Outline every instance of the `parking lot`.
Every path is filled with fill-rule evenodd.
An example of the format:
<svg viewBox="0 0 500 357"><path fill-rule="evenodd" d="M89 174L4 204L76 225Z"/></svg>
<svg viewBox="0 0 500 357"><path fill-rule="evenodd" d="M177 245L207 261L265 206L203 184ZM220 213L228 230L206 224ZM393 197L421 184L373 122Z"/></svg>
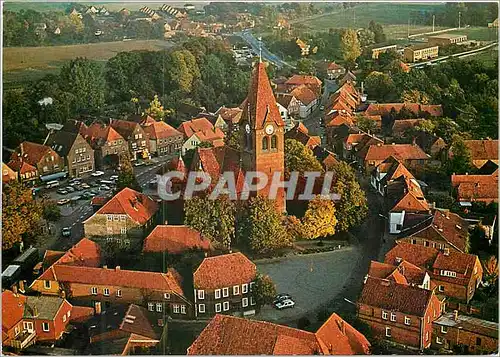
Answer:
<svg viewBox="0 0 500 357"><path fill-rule="evenodd" d="M351 246L337 251L306 255L299 255L276 259L256 261L257 268L260 273L267 274L272 278L276 285L278 293L289 293L295 302L295 307L282 310L278 310L271 306L265 306L257 317L260 320L265 320L275 322L288 322L303 316L308 316L311 320L315 319L314 311L325 305L338 295L349 280L351 273L361 257L360 246Z"/></svg>

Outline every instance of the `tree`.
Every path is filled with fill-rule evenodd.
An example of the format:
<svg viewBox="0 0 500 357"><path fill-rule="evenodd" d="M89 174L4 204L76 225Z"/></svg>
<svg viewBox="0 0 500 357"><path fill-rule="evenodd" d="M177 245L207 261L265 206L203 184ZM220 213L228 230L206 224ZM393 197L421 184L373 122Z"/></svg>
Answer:
<svg viewBox="0 0 500 357"><path fill-rule="evenodd" d="M360 44L361 47L365 47L375 43L375 35L371 30L367 29L363 29L358 32L358 36Z"/></svg>
<svg viewBox="0 0 500 357"><path fill-rule="evenodd" d="M433 133L435 129L436 126L435 125L431 120L426 120L428 119L420 121L414 128L413 127L414 131L419 132Z"/></svg>
<svg viewBox="0 0 500 357"><path fill-rule="evenodd" d="M316 171L323 172L323 169L321 165L314 155L311 149L310 149L298 141L293 139L285 139L285 174L288 176L291 172L295 171L301 173L309 171Z"/></svg>
<svg viewBox="0 0 500 357"><path fill-rule="evenodd" d="M489 284L487 285L492 285L496 283L498 279L499 274L499 270L497 258L493 255L491 256L490 256L488 260L484 260L482 263L484 271L484 281Z"/></svg>
<svg viewBox="0 0 500 357"><path fill-rule="evenodd" d="M264 306L262 305L272 304L274 300L277 293L276 290L276 286L269 275L263 275L258 273L256 277L253 293L255 301L258 306Z"/></svg>
<svg viewBox="0 0 500 357"><path fill-rule="evenodd" d="M361 130L365 132L372 132L377 130L378 128L376 121L373 120L362 115L357 118L356 122L356 126Z"/></svg>
<svg viewBox="0 0 500 357"><path fill-rule="evenodd" d="M386 36L384 33L382 25L381 25L377 23L372 20L369 24L369 30L373 32L374 34L374 39L375 43L381 43L386 41Z"/></svg>
<svg viewBox="0 0 500 357"><path fill-rule="evenodd" d="M291 215L287 215L285 221L285 225L287 233L291 241L296 241L302 238L304 233L304 229L301 220L296 217L297 216Z"/></svg>
<svg viewBox="0 0 500 357"><path fill-rule="evenodd" d="M34 230L36 225L42 216L42 208L40 204L34 200L31 190L23 185L22 183L13 181L8 184L3 186L2 199L2 249L7 250L12 248L18 243L23 242L24 235Z"/></svg>
<svg viewBox="0 0 500 357"><path fill-rule="evenodd" d="M122 154L119 158L120 165L120 169L117 181L116 186L115 192L119 192L127 187L139 192L142 192L142 189L138 182L134 173L132 165L128 154Z"/></svg>
<svg viewBox="0 0 500 357"><path fill-rule="evenodd" d="M59 220L61 216L61 211L59 206L53 201L47 201L49 202L44 202L43 207L43 218L44 218L49 221L55 222Z"/></svg>
<svg viewBox="0 0 500 357"><path fill-rule="evenodd" d="M395 86L393 81L389 75L381 72L373 71L366 77L365 81L366 91L369 97L380 102L385 102L393 94L395 90Z"/></svg>
<svg viewBox="0 0 500 357"><path fill-rule="evenodd" d="M402 102L415 103L424 104L428 104L430 103L430 99L426 93L413 89L411 90L404 90L402 93L400 98Z"/></svg>
<svg viewBox="0 0 500 357"><path fill-rule="evenodd" d="M150 103L150 107L146 109L146 113L151 115L151 116L157 120L163 120L167 112L162 105L159 99L158 100L158 95L155 95L153 99Z"/></svg>
<svg viewBox="0 0 500 357"><path fill-rule="evenodd" d="M451 159L447 161L448 163L448 172L451 174L464 174L470 172L472 168L472 161L471 154L470 150L465 143L463 137L457 134L453 136L450 151L452 155Z"/></svg>
<svg viewBox="0 0 500 357"><path fill-rule="evenodd" d="M334 192L340 195L340 200L335 203L335 209L337 221L336 230L340 232L345 231L354 226L360 224L365 217L368 211L367 200L364 192L361 188L351 167L346 162L340 162L333 167L334 177L335 181L332 187Z"/></svg>
<svg viewBox="0 0 500 357"><path fill-rule="evenodd" d="M362 52L361 48L356 31L351 29L346 29L341 36L341 50L344 61L346 62L348 67L352 67L357 59L361 54Z"/></svg>
<svg viewBox="0 0 500 357"><path fill-rule="evenodd" d="M239 236L241 241L245 241L253 252L261 254L270 254L280 248L286 247L291 244L291 240L282 221L282 216L276 209L274 202L265 197L259 195L251 198L246 209L243 213L239 227Z"/></svg>
<svg viewBox="0 0 500 357"><path fill-rule="evenodd" d="M315 63L312 59L307 58L303 58L298 61L296 66L299 73L304 74L311 75L315 75L316 72Z"/></svg>
<svg viewBox="0 0 500 357"><path fill-rule="evenodd" d="M330 199L326 199L320 196L316 196L313 200L309 201L307 210L302 220L304 237L311 239L322 238L335 233L335 227L337 223L337 220L335 216L335 208L333 203Z"/></svg>
<svg viewBox="0 0 500 357"><path fill-rule="evenodd" d="M235 204L225 196L220 195L217 199L213 200L206 196L197 196L185 201L184 206L185 217L183 222L188 226L199 231L202 235L211 240L213 244L226 250L230 249L235 233Z"/></svg>

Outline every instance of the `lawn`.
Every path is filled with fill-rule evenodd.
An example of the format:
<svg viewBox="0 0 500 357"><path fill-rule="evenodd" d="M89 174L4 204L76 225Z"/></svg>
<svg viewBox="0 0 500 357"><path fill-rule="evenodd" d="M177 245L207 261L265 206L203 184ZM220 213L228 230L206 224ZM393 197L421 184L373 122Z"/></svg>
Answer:
<svg viewBox="0 0 500 357"><path fill-rule="evenodd" d="M498 41L498 29L493 28L481 27L470 27L468 28L463 28L459 30L451 31L448 33L453 34L463 34L467 35L469 40L486 41Z"/></svg>

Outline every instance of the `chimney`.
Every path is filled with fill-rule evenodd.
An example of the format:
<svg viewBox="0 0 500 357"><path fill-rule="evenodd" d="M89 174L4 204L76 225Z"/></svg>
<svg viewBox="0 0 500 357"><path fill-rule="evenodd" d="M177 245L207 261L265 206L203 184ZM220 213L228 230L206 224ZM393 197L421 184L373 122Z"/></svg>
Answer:
<svg viewBox="0 0 500 357"><path fill-rule="evenodd" d="M101 302L95 302L94 308L95 312L95 315L100 315L101 313Z"/></svg>
<svg viewBox="0 0 500 357"><path fill-rule="evenodd" d="M12 285L12 290L15 297L19 296L18 295L18 289L16 285L14 285L13 287Z"/></svg>
<svg viewBox="0 0 500 357"><path fill-rule="evenodd" d="M454 310L454 320L457 321L458 321L458 310Z"/></svg>
<svg viewBox="0 0 500 357"><path fill-rule="evenodd" d="M20 280L19 283L19 290L21 293L25 293L25 282L24 280Z"/></svg>
<svg viewBox="0 0 500 357"><path fill-rule="evenodd" d="M115 269L116 271L120 271L121 267L120 266L116 266Z"/></svg>

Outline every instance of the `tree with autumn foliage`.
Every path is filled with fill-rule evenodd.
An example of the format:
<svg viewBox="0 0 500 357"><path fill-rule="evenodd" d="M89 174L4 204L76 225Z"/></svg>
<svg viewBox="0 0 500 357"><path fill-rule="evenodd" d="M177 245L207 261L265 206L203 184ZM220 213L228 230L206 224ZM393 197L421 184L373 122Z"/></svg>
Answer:
<svg viewBox="0 0 500 357"><path fill-rule="evenodd" d="M133 170L132 164L129 157L127 153L125 153L120 155L119 159L120 161L120 168L117 181L116 186L115 192L117 193L127 187L139 192L143 191L138 182Z"/></svg>
<svg viewBox="0 0 500 357"><path fill-rule="evenodd" d="M356 31L351 29L346 29L341 36L341 46L340 46L343 58L346 63L348 67L352 68L357 58L361 55L362 51L358 36Z"/></svg>
<svg viewBox="0 0 500 357"><path fill-rule="evenodd" d="M275 284L272 280L270 276L264 275L258 273L256 277L254 289L253 294L257 305L260 306L273 303L275 297L277 293Z"/></svg>
<svg viewBox="0 0 500 357"><path fill-rule="evenodd" d="M484 272L483 278L485 283L492 285L496 283L498 279L499 274L499 270L497 258L494 255L490 256L488 260L484 260L482 263Z"/></svg>
<svg viewBox="0 0 500 357"><path fill-rule="evenodd" d="M322 238L335 233L335 227L337 223L337 219L335 216L335 208L333 202L329 199L318 195L308 203L308 208L302 220L303 234L305 238L311 239Z"/></svg>
<svg viewBox="0 0 500 357"><path fill-rule="evenodd" d="M310 149L298 141L293 139L285 139L285 176L289 177L290 172L296 171L302 173L310 171L314 171L323 172L323 169L320 163L314 155L311 149Z"/></svg>
<svg viewBox="0 0 500 357"><path fill-rule="evenodd" d="M12 248L17 244L22 242L25 235L34 230L36 225L41 219L43 212L42 206L38 202L33 199L32 191L21 183L17 182L11 182L7 185L4 185L2 195L2 250L8 250Z"/></svg>
<svg viewBox="0 0 500 357"><path fill-rule="evenodd" d="M146 109L146 113L150 115L155 119L157 120L161 120L165 117L166 113L163 106L158 97L158 95L155 95L153 99L150 103L150 107Z"/></svg>

